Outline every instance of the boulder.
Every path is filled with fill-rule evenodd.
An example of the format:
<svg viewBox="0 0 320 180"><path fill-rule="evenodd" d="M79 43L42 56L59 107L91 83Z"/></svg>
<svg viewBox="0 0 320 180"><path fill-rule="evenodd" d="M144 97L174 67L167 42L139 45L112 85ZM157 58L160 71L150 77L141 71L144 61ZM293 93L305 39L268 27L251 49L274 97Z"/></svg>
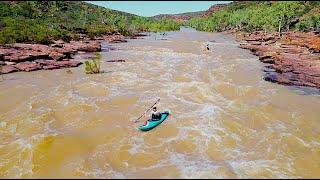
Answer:
<svg viewBox="0 0 320 180"><path fill-rule="evenodd" d="M82 64L82 62L78 61L56 61L52 64L55 66L64 67L76 67Z"/></svg>
<svg viewBox="0 0 320 180"><path fill-rule="evenodd" d="M58 61L63 59L67 56L63 54L56 51L52 51L49 55L49 57L50 57L54 60Z"/></svg>
<svg viewBox="0 0 320 180"><path fill-rule="evenodd" d="M127 39L126 41L124 36L119 34L114 34L116 35L108 35L103 37L104 39L105 40L110 43L120 43L127 42Z"/></svg>
<svg viewBox="0 0 320 180"><path fill-rule="evenodd" d="M101 46L100 42L94 41L72 41L68 44L66 44L66 47L74 50L81 51L90 52L94 52L101 51Z"/></svg>
<svg viewBox="0 0 320 180"><path fill-rule="evenodd" d="M40 65L45 69L52 69L52 68L56 69L64 67L76 67L80 65L81 64L83 64L79 61L73 61L75 60L70 61L65 60L61 61L47 60L36 60L35 62Z"/></svg>
<svg viewBox="0 0 320 180"><path fill-rule="evenodd" d="M54 41L54 44L49 45L52 47L59 48L63 48L64 46L64 41L60 40L56 41Z"/></svg>
<svg viewBox="0 0 320 180"><path fill-rule="evenodd" d="M15 62L5 61L3 62L7 65L14 65L18 63Z"/></svg>
<svg viewBox="0 0 320 180"><path fill-rule="evenodd" d="M63 48L65 46L62 44L53 44L49 46L57 48Z"/></svg>
<svg viewBox="0 0 320 180"><path fill-rule="evenodd" d="M2 74L10 73L20 71L18 69L11 65L4 65L6 66L2 66L1 73Z"/></svg>
<svg viewBox="0 0 320 180"><path fill-rule="evenodd" d="M34 62L42 66L51 65L52 65L56 62L54 60L50 60L40 59L39 60L35 60Z"/></svg>
<svg viewBox="0 0 320 180"><path fill-rule="evenodd" d="M41 69L41 66L36 63L32 62L20 62L22 63L17 63L15 66L16 68L22 71L28 71L26 72L33 71Z"/></svg>
<svg viewBox="0 0 320 180"><path fill-rule="evenodd" d="M42 67L44 70L51 70L56 69L60 69L60 67L58 66L50 65L46 65Z"/></svg>

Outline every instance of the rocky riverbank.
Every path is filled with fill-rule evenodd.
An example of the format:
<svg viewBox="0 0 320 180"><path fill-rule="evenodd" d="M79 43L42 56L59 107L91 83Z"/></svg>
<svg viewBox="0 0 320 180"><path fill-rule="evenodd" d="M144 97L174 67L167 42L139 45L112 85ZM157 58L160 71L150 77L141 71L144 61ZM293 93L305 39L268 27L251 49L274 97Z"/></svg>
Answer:
<svg viewBox="0 0 320 180"><path fill-rule="evenodd" d="M1 74L14 73L12 72L24 71L47 70L58 69L63 68L76 67L83 63L78 60L76 60L72 57L79 52L97 52L101 51L101 41L105 40L110 43L126 42L125 37L119 34L114 35L107 35L100 38L96 38L95 40L89 40L87 37L80 41L71 41L68 43L61 41L56 41L55 44L48 45L36 44L31 44L17 43L10 45L0 45L0 64L2 68L0 70Z"/></svg>
<svg viewBox="0 0 320 180"><path fill-rule="evenodd" d="M280 84L313 87L320 89L320 38L318 32L310 32L306 33L302 32L290 32L282 33L280 37L278 33L268 34L258 31L250 34L244 33L236 33L236 38L241 41L240 46L241 48L248 49L255 55L259 56L259 60L267 64L264 70L264 79L268 81L275 82Z"/></svg>

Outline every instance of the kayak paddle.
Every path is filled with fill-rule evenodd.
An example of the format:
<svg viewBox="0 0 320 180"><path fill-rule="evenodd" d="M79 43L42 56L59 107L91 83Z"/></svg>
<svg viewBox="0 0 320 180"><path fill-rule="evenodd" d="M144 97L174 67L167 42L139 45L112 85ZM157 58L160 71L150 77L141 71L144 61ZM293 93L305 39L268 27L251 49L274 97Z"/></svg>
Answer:
<svg viewBox="0 0 320 180"><path fill-rule="evenodd" d="M142 115L144 115L155 105L160 101L160 97L146 112L145 110L145 113L141 115L138 119L134 121L135 123L139 121L138 120L142 117L144 116Z"/></svg>

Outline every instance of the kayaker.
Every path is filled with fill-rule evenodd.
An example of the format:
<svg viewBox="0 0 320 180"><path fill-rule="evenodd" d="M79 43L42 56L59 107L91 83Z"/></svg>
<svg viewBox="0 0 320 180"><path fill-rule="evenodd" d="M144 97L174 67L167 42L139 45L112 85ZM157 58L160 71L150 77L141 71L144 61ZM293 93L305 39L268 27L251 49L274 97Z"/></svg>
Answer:
<svg viewBox="0 0 320 180"><path fill-rule="evenodd" d="M151 119L158 120L160 120L161 116L161 113L157 111L157 107L155 106L154 106L152 111L151 114ZM144 124L146 125L148 120L148 118L146 116L145 114L146 120Z"/></svg>
<svg viewBox="0 0 320 180"><path fill-rule="evenodd" d="M207 44L206 47L207 50L209 50L209 44Z"/></svg>
<svg viewBox="0 0 320 180"><path fill-rule="evenodd" d="M157 111L157 107L155 106L154 105L153 110L151 116L152 119L157 119L157 120L161 118L161 113Z"/></svg>

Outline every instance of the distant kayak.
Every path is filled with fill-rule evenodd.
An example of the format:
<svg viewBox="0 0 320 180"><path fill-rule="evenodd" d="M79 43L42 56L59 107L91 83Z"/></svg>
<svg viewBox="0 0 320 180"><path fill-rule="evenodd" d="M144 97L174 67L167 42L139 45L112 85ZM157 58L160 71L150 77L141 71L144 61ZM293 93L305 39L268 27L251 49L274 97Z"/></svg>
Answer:
<svg viewBox="0 0 320 180"><path fill-rule="evenodd" d="M169 110L167 110L162 113L161 114L161 118L158 120L153 119L149 119L146 125L143 125L139 126L139 130L144 131L148 131L154 128L160 124L165 120L166 120L169 115L170 111L169 113Z"/></svg>

